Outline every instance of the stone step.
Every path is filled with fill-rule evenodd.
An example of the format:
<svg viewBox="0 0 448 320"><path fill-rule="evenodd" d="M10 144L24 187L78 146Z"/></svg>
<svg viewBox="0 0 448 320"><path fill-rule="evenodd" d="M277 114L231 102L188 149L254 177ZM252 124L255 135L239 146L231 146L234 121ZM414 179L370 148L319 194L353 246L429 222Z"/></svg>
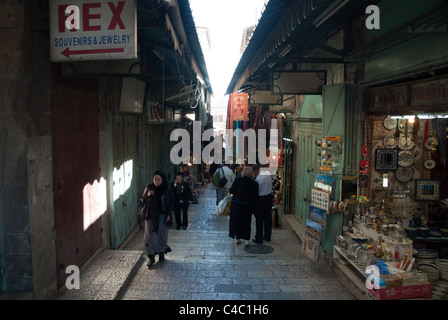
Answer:
<svg viewBox="0 0 448 320"><path fill-rule="evenodd" d="M86 267L81 269L80 274L80 289L70 289L64 288L62 293L58 300L113 300L118 298L122 290L143 261L142 251L122 250L104 250L90 261Z"/></svg>

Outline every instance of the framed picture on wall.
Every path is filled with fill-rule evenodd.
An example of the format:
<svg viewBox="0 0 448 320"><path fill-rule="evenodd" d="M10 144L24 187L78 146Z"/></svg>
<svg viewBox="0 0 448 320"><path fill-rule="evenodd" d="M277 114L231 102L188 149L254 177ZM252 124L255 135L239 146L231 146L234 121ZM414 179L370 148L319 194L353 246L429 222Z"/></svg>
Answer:
<svg viewBox="0 0 448 320"><path fill-rule="evenodd" d="M375 170L378 171L396 171L398 168L398 150L394 149L376 149L375 154Z"/></svg>
<svg viewBox="0 0 448 320"><path fill-rule="evenodd" d="M415 182L415 200L418 201L439 201L440 199L440 180L436 179L416 179Z"/></svg>

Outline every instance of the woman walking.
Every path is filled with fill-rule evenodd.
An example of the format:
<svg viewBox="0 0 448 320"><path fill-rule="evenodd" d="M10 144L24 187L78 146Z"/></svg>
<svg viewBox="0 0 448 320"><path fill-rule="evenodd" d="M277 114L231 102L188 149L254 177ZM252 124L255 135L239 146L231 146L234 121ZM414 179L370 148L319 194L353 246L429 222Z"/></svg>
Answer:
<svg viewBox="0 0 448 320"><path fill-rule="evenodd" d="M170 252L171 250L167 243L168 233L167 223L170 218L170 213L174 205L174 195L169 185L165 174L160 171L156 171L153 177L153 183L146 187L143 196L143 203L146 204L146 209L144 214L145 220L145 228L144 235L145 249L149 259L147 266L150 267L155 263L155 255L159 253L159 261L164 262L164 254Z"/></svg>
<svg viewBox="0 0 448 320"><path fill-rule="evenodd" d="M254 181L254 174L251 167L247 167L242 170L241 178L236 179L228 191L233 195L231 202L229 229L229 236L236 239L237 244L241 243L241 239L245 239L245 245L248 246L251 232L251 221L255 208L255 203L258 196L258 183Z"/></svg>

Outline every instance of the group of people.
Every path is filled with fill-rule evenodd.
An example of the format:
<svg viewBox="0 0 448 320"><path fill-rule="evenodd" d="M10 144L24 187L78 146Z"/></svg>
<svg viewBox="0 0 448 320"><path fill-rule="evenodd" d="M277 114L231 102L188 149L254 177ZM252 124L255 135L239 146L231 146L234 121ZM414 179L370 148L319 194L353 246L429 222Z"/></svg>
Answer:
<svg viewBox="0 0 448 320"><path fill-rule="evenodd" d="M159 261L163 263L165 254L172 251L167 243L168 233L168 226L171 222L171 212L174 211L175 218L178 230L182 228L185 230L188 226L188 209L190 202L194 201L192 193L188 183L184 181L184 176L182 172L177 173L173 182L170 185L166 175L160 171L156 171L153 176L153 181L145 188L140 204L142 211L142 215L145 221L144 237L145 249L149 259L147 266L150 267L155 263L155 256L159 254Z"/></svg>
<svg viewBox="0 0 448 320"><path fill-rule="evenodd" d="M245 245L249 245L251 230L252 213L256 219L256 233L253 242L258 243L271 240L272 226L272 178L270 172L262 170L259 165L245 167L236 174L226 164L215 169L228 179L225 185L217 188L217 203L229 194L233 194L230 211L229 236L235 239L238 244L245 239ZM189 204L194 201L193 195L188 183L184 179L182 171L176 174L174 181L170 184L165 174L160 171L156 171L153 176L153 181L145 188L140 203L141 214L145 222L144 237L145 249L149 259L147 266L151 267L155 262L155 256L159 254L159 262L165 261L165 254L172 251L167 243L168 233L168 227L171 223L171 212L174 211L176 225L178 230L188 228L188 212Z"/></svg>
<svg viewBox="0 0 448 320"><path fill-rule="evenodd" d="M256 231L255 238L251 240L257 244L261 244L265 241L271 241L272 227L272 222L273 184L272 177L269 171L262 168L258 164L251 166L235 168L235 174L229 166L225 165L215 168L213 174L219 172L221 177L226 177L227 182L224 186L216 188L217 204L229 194L232 194L232 198L230 210L229 232L229 236L235 239L236 243L240 244L243 239L246 246L250 244L250 240L252 216L255 215L256 225Z"/></svg>

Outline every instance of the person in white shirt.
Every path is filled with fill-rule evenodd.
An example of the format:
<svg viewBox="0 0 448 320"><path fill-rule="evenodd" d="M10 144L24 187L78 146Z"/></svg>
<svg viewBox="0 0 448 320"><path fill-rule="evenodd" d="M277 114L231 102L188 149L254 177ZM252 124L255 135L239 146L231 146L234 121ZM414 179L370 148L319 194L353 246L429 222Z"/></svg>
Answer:
<svg viewBox="0 0 448 320"><path fill-rule="evenodd" d="M231 187L235 179L235 175L231 169L225 164L224 164L214 172L219 172L219 177L220 179L225 176L227 180L227 183L222 187L217 187L216 193L217 195L217 200L216 204L218 205L220 201L226 197L228 195L230 187Z"/></svg>
<svg viewBox="0 0 448 320"><path fill-rule="evenodd" d="M256 176L255 180L259 185L259 196L257 200L255 215L256 221L256 232L255 237L252 241L260 244L264 242L262 240L271 241L272 227L272 203L273 199L272 192L272 178L271 174L268 170L264 170L258 165L252 166L255 177Z"/></svg>

